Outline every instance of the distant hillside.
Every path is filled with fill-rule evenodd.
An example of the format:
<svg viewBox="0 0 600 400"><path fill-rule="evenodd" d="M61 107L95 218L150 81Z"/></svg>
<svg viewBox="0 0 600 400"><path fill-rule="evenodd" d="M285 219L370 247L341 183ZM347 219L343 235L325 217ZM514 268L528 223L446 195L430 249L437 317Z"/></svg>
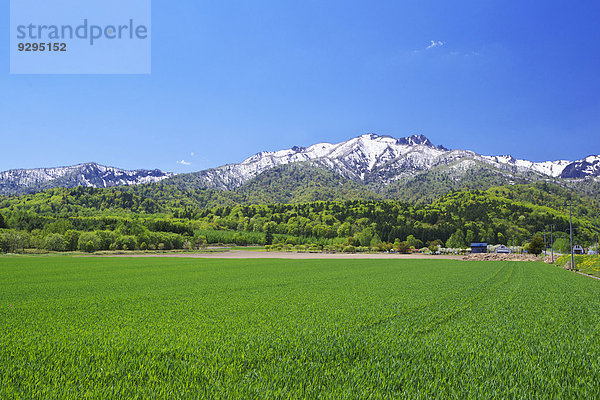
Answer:
<svg viewBox="0 0 600 400"><path fill-rule="evenodd" d="M268 170L253 178L241 186L231 191L222 191L225 197L237 199L237 201L253 204L268 203L295 203L302 202L353 199L370 199L381 198L381 196L371 191L367 187L342 176L330 170L318 167L310 163L302 162L278 166ZM172 185L181 190L188 191L196 191L196 180L193 174L176 175L162 183L166 186Z"/></svg>
<svg viewBox="0 0 600 400"><path fill-rule="evenodd" d="M172 175L158 170L139 170L131 171L105 166L93 162L65 167L30 169L19 169L0 172L0 195L35 193L47 189L57 187L65 187L70 188L79 186L90 187L105 187L124 186L158 182Z"/></svg>

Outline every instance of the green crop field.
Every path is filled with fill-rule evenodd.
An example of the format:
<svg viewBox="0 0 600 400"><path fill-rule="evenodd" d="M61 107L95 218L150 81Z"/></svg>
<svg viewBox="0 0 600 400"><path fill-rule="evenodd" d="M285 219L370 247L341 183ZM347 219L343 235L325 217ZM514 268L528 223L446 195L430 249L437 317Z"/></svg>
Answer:
<svg viewBox="0 0 600 400"><path fill-rule="evenodd" d="M565 398L600 399L600 282L540 263L494 262L468 262L441 260L210 260L175 258L0 257L0 399L23 398L245 398Z"/></svg>

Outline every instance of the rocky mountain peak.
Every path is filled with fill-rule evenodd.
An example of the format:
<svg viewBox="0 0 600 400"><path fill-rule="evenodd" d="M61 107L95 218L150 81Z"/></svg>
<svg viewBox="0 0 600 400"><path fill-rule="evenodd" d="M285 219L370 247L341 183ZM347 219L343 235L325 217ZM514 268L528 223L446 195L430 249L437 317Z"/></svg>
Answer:
<svg viewBox="0 0 600 400"><path fill-rule="evenodd" d="M398 144L414 146L419 145L424 145L430 147L434 147L432 143L425 135L420 134L416 134L408 137L399 138L397 141Z"/></svg>

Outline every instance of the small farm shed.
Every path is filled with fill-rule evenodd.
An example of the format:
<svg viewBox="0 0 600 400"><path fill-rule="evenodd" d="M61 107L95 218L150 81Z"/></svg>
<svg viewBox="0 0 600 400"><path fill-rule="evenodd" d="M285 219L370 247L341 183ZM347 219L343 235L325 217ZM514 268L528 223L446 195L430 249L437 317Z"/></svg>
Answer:
<svg viewBox="0 0 600 400"><path fill-rule="evenodd" d="M585 254L585 250L584 249L581 245L575 245L573 248L573 254L576 254L581 255Z"/></svg>
<svg viewBox="0 0 600 400"><path fill-rule="evenodd" d="M496 253L503 254L509 254L511 253L511 249L508 247L504 245L500 245L496 250Z"/></svg>
<svg viewBox="0 0 600 400"><path fill-rule="evenodd" d="M478 253L487 253L487 243L471 243L471 251L473 254Z"/></svg>

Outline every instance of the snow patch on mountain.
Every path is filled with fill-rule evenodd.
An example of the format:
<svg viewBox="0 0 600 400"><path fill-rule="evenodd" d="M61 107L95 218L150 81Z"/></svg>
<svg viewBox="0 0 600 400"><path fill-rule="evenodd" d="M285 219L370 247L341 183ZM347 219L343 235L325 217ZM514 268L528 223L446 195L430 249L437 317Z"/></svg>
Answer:
<svg viewBox="0 0 600 400"><path fill-rule="evenodd" d="M492 162L512 166L522 170L527 170L554 177L559 177L567 165L571 164L573 162L566 160L549 161L539 162L534 162L526 160L516 159L509 155L503 155L501 156L482 156L486 159Z"/></svg>
<svg viewBox="0 0 600 400"><path fill-rule="evenodd" d="M580 160L576 161L567 165L561 173L560 177L565 178L569 178L576 179L588 177L590 176L595 177L600 177L600 155L592 155Z"/></svg>

